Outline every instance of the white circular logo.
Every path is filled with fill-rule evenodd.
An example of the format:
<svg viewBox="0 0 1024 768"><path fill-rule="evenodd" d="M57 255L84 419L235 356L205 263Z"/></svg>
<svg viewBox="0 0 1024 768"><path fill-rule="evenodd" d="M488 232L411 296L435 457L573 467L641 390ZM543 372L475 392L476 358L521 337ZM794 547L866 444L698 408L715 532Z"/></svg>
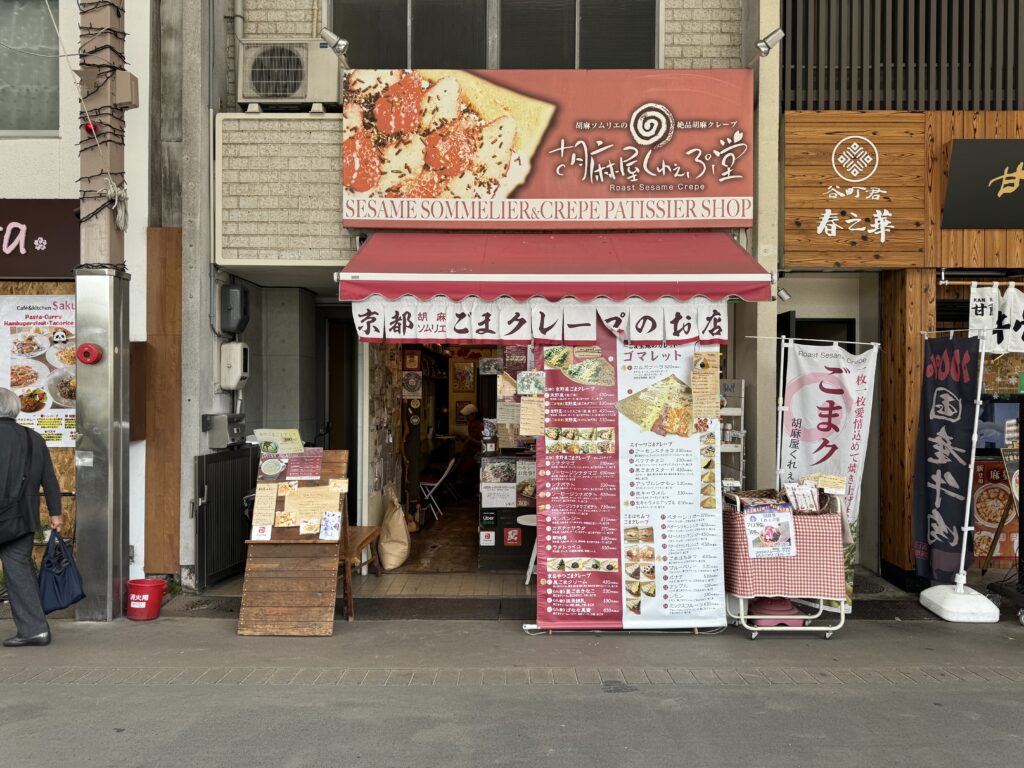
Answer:
<svg viewBox="0 0 1024 768"><path fill-rule="evenodd" d="M669 109L663 105L655 103L646 103L637 108L632 115L629 122L629 130L635 142L640 146L650 146L661 147L668 143L675 131L675 119Z"/></svg>
<svg viewBox="0 0 1024 768"><path fill-rule="evenodd" d="M832 153L832 165L836 175L848 182L854 183L866 181L877 171L879 163L878 150L872 141L862 136L852 135L844 138L837 142Z"/></svg>

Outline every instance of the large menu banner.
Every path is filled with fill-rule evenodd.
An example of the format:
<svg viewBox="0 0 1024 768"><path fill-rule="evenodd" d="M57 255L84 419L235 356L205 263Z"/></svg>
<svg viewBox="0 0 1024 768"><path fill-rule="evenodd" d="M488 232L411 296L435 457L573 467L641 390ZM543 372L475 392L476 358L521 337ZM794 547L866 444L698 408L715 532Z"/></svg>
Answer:
<svg viewBox="0 0 1024 768"><path fill-rule="evenodd" d="M55 296L0 296L0 386L12 389L19 397L22 406L17 421L42 435L50 447L75 447L77 389L75 335L75 297L68 295Z"/></svg>
<svg viewBox="0 0 1024 768"><path fill-rule="evenodd" d="M977 338L936 338L926 340L922 397L917 445L913 495L913 523L917 574L939 583L952 583L954 574L959 570L970 471L971 448L976 416L975 400L978 394L979 342ZM969 545L965 567L973 561L973 550Z"/></svg>
<svg viewBox="0 0 1024 768"><path fill-rule="evenodd" d="M344 185L343 220L348 227L571 229L599 224L604 228L744 227L751 224L753 205L753 74L751 69L683 71L593 70L410 70L356 70L347 73L343 114L342 176Z"/></svg>
<svg viewBox="0 0 1024 768"><path fill-rule="evenodd" d="M694 347L635 347L603 331L593 346L546 346L536 357L545 370L545 438L538 443L538 626L551 629L707 627L725 625L724 582L717 418L695 412ZM698 353L698 366L714 367L710 373L717 378L717 348Z"/></svg>

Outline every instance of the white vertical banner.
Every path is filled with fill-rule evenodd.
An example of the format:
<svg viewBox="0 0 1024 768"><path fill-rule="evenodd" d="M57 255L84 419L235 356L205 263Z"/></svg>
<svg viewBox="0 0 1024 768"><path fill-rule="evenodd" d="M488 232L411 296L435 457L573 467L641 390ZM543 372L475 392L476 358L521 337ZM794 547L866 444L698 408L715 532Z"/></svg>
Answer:
<svg viewBox="0 0 1024 768"><path fill-rule="evenodd" d="M595 343L597 338L597 320L594 307L589 304L583 304L572 301L565 301L563 305L563 328L564 340L568 342L580 342Z"/></svg>
<svg viewBox="0 0 1024 768"><path fill-rule="evenodd" d="M535 300L530 303L533 338L537 341L544 341L557 342L563 340L563 310L561 304L547 301Z"/></svg>
<svg viewBox="0 0 1024 768"><path fill-rule="evenodd" d="M662 343L665 338L663 323L664 313L663 308L655 303L630 303L629 310L629 329L628 334L630 343Z"/></svg>
<svg viewBox="0 0 1024 768"><path fill-rule="evenodd" d="M389 302L381 298L374 298L352 303L353 317L357 332L361 340L369 342L380 342L385 340L385 313Z"/></svg>
<svg viewBox="0 0 1024 768"><path fill-rule="evenodd" d="M502 297L498 299L499 315L499 325L502 340L508 342L529 342L532 338L532 318L529 305L517 302L509 297Z"/></svg>
<svg viewBox="0 0 1024 768"><path fill-rule="evenodd" d="M985 334L986 342L990 341L989 336L996 325L996 315L1000 302L1000 296L997 284L989 286L979 286L976 282L972 282L969 303L969 322L970 336L974 337Z"/></svg>
<svg viewBox="0 0 1024 768"><path fill-rule="evenodd" d="M986 341L985 352L1024 352L1024 293L1011 282L1004 292L997 317L997 321L993 334L996 346L994 350Z"/></svg>

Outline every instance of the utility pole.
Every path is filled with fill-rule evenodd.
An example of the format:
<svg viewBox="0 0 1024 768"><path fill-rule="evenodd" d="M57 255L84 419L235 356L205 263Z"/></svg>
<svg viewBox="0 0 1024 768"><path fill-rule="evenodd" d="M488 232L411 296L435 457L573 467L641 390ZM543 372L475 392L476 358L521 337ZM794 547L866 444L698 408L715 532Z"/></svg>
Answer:
<svg viewBox="0 0 1024 768"><path fill-rule="evenodd" d="M128 286L129 276L124 269L124 231L127 227L127 193L124 163L125 110L138 106L138 88L136 78L125 70L125 0L81 0L79 4L80 152L80 266L76 271L76 330L78 346L78 378L76 464L76 535L78 560L87 596L77 607L79 620L106 621L122 615L128 570Z"/></svg>

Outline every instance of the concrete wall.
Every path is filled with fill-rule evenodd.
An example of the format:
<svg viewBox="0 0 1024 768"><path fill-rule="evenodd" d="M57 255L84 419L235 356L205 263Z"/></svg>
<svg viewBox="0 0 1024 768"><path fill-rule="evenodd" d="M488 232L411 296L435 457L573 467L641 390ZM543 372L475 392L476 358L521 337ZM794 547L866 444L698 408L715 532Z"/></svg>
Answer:
<svg viewBox="0 0 1024 768"><path fill-rule="evenodd" d="M349 259L356 249L355 237L342 228L341 125L340 115L223 114L217 117L219 146L217 182L220 202L218 262L226 265L255 260L264 263L275 260L337 262Z"/></svg>
<svg viewBox="0 0 1024 768"><path fill-rule="evenodd" d="M663 40L663 67L671 69L701 69L738 67L743 65L742 58L744 0L663 0L664 35Z"/></svg>

